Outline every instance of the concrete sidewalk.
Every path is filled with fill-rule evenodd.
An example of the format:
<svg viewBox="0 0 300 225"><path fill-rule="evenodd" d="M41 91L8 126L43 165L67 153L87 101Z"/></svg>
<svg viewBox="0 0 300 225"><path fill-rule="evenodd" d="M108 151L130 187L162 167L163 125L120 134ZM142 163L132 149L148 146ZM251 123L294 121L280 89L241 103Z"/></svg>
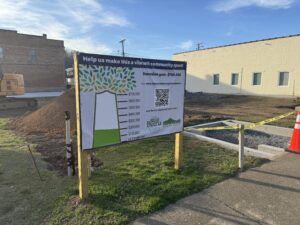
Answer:
<svg viewBox="0 0 300 225"><path fill-rule="evenodd" d="M138 225L180 225L209 224L246 224L244 225L255 224L290 225L296 225L300 224L300 155L286 152L283 156L260 167L251 169L243 173L236 177L228 179L201 192L183 199L174 204L167 207L163 210L146 217L136 220L131 224Z"/></svg>

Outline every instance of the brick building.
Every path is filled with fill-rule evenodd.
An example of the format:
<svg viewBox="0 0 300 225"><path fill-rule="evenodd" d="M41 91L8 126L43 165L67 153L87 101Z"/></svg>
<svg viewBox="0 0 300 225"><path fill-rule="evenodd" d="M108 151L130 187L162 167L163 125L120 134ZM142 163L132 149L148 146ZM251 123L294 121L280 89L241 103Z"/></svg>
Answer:
<svg viewBox="0 0 300 225"><path fill-rule="evenodd" d="M59 91L65 89L64 61L65 59L64 42L60 40L55 40L47 39L47 35L37 36L33 35L21 34L16 31L0 29L0 70L4 73L19 73L24 75L25 89L26 92L53 91Z"/></svg>

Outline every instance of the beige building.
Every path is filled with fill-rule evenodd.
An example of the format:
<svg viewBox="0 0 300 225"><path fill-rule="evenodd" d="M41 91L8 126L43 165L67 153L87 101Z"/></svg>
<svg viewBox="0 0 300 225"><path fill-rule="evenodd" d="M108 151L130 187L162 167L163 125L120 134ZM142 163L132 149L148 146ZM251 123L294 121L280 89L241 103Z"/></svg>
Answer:
<svg viewBox="0 0 300 225"><path fill-rule="evenodd" d="M0 29L0 72L7 73L18 73L24 75L25 89L26 92L48 91L56 91L63 90L65 87L64 62L65 58L64 45L64 41L47 39L46 35L39 36L16 33L18 31L4 30Z"/></svg>
<svg viewBox="0 0 300 225"><path fill-rule="evenodd" d="M187 82L186 86L188 91L195 92L220 93L233 94L261 95L280 96L300 96L300 35L293 35L284 37L261 40L198 50L194 51L179 53L173 55L173 60L187 61Z"/></svg>

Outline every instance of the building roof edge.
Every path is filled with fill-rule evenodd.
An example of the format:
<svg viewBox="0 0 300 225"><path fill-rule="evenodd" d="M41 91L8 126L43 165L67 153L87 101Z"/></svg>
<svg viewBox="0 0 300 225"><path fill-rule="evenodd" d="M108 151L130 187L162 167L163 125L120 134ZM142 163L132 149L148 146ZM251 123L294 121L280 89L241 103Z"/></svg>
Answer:
<svg viewBox="0 0 300 225"><path fill-rule="evenodd" d="M300 34L295 34L293 35L283 36L271 38L257 40L244 42L237 43L224 45L217 46L213 47L205 48L198 50L182 51L184 52L173 53L173 55L177 55L181 54L194 52L207 50L212 49L227 47L239 45L248 44L258 42L274 40L288 38L300 36Z"/></svg>

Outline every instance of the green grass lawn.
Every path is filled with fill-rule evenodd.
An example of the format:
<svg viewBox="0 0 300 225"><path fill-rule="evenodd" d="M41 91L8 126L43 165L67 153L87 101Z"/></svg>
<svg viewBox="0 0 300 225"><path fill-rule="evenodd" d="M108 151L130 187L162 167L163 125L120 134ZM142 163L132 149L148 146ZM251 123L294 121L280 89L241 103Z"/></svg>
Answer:
<svg viewBox="0 0 300 225"><path fill-rule="evenodd" d="M31 158L27 149L27 143L21 138L16 135L10 130L6 129L8 118L0 118L0 225L33 225L42 223L52 210L56 201L65 191L67 186L75 186L76 181L65 177L59 177L55 171L50 171L47 169L47 165L41 158L39 154L34 153L43 181L40 180L34 166Z"/></svg>
<svg viewBox="0 0 300 225"><path fill-rule="evenodd" d="M94 153L104 164L96 170L89 181L89 191L90 195L88 201L82 202L78 201L78 192L77 177L71 178L58 176L57 172L48 170L48 166L37 152L35 156L44 181L40 181L26 147L27 142L5 127L9 120L5 118L0 118L0 225L6 225L65 224L69 225L90 224L126 224L138 217L160 209L184 197L201 190L224 179L237 174L238 170L238 157L236 152L229 151L212 144L186 138L184 140L183 156L184 168L180 171L174 171L174 135L139 141L108 148L100 149ZM250 157L246 157L246 168L260 164L264 161Z"/></svg>
<svg viewBox="0 0 300 225"><path fill-rule="evenodd" d="M173 203L183 197L199 191L228 177L236 175L238 171L238 157L237 153L223 149L215 145L186 138L184 140L184 168L180 171L174 171L174 135L163 137L150 139L98 150L95 155L102 160L104 164L92 174L89 184L89 199L87 202L78 204L75 197L78 193L77 187L71 190L61 198L52 214L49 218L48 224L67 224L71 225L82 224L126 224L136 218L154 211L161 209L171 203ZM246 167L259 164L263 161L250 157L246 157Z"/></svg>

